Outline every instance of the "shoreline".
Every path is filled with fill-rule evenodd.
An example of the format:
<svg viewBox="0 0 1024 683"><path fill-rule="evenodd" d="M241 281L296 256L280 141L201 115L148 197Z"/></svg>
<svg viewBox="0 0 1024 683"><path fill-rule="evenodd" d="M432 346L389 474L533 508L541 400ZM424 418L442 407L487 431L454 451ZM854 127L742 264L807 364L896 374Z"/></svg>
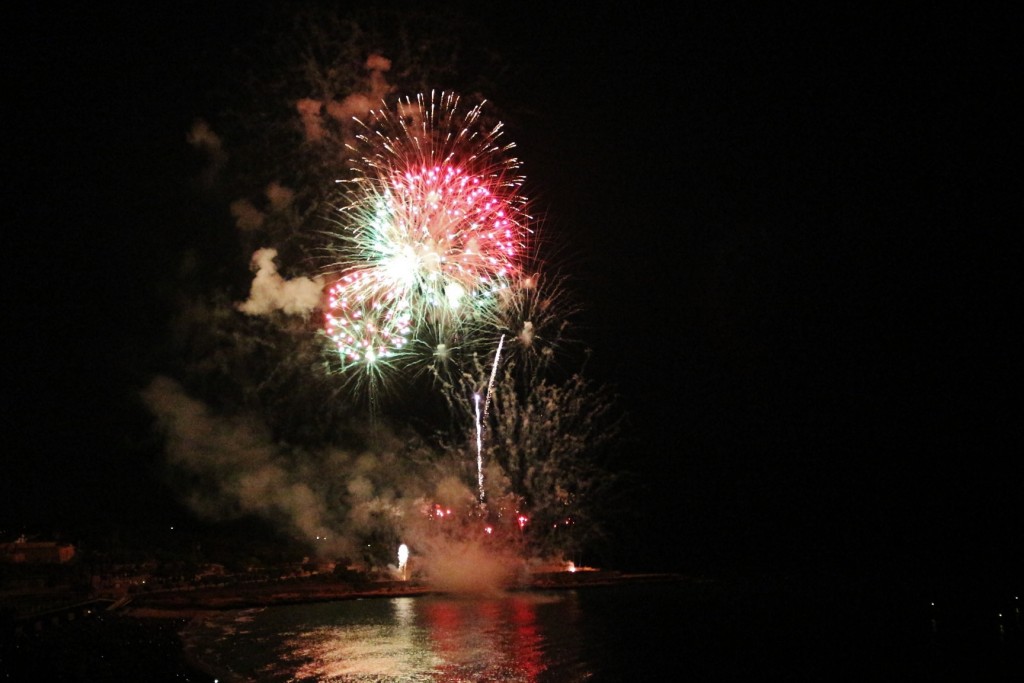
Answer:
<svg viewBox="0 0 1024 683"><path fill-rule="evenodd" d="M170 591L135 595L118 611L123 615L142 619L192 618L226 610L333 601L399 597L415 597L433 594L473 594L473 592L445 591L423 583L400 581L378 581L368 585L356 585L317 578L306 578L282 584L247 584L179 591ZM687 580L682 575L665 573L626 574L618 572L589 571L585 572L562 572L534 575L529 582L501 587L505 592L569 589L658 582L676 582Z"/></svg>

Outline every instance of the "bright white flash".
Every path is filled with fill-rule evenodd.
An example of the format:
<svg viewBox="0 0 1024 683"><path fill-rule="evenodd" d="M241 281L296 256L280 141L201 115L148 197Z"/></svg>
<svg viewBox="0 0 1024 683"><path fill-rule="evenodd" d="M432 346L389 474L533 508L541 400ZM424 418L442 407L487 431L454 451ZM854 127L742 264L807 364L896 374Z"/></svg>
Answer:
<svg viewBox="0 0 1024 683"><path fill-rule="evenodd" d="M399 568L401 569L405 567L407 563L409 555L409 550L407 545L403 543L399 545L398 552L398 556Z"/></svg>
<svg viewBox="0 0 1024 683"><path fill-rule="evenodd" d="M408 286L415 282L419 267L419 260L411 247L406 244L401 251L387 260L384 267L389 280Z"/></svg>
<svg viewBox="0 0 1024 683"><path fill-rule="evenodd" d="M456 309L465 295L465 289L457 282L451 282L444 286L444 292L447 303L450 308Z"/></svg>

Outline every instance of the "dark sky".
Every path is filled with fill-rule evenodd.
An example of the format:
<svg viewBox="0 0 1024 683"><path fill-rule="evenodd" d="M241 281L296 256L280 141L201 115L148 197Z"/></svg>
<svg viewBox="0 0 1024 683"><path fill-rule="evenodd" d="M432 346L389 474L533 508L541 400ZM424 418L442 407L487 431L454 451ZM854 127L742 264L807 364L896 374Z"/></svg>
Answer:
<svg viewBox="0 0 1024 683"><path fill-rule="evenodd" d="M800 562L943 564L967 571L1016 572L1009 558L1022 546L1019 342L1012 328L1020 314L1019 128L1008 99L1020 53L1008 40L1009 14L895 10L870 15L859 3L833 3L816 13L702 7L666 12L638 7L528 10L509 2L497 10L467 10L514 69L500 89L524 113L516 137L526 174L541 196L551 230L565 231L584 290L592 375L617 387L631 416L629 460L642 478L642 522L634 529L637 552L687 566ZM151 483L153 464L128 458L134 416L126 407L137 362L164 322L149 304L184 248L204 238L180 224L185 169L194 162L184 134L204 109L231 48L250 40L263 15L251 5L244 14L191 9L142 14L137 10L34 10L7 25L4 157L7 162L5 435L0 529L60 528L79 520L120 517L164 499Z"/></svg>

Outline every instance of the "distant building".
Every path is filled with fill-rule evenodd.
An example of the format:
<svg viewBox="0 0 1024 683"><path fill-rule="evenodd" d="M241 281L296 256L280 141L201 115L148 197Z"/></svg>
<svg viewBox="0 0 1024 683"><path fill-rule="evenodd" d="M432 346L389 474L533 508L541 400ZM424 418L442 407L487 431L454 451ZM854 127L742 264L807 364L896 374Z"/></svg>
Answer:
<svg viewBox="0 0 1024 683"><path fill-rule="evenodd" d="M75 548L73 544L48 541L29 541L22 536L12 542L0 543L0 562L34 564L62 564L70 561L75 555Z"/></svg>

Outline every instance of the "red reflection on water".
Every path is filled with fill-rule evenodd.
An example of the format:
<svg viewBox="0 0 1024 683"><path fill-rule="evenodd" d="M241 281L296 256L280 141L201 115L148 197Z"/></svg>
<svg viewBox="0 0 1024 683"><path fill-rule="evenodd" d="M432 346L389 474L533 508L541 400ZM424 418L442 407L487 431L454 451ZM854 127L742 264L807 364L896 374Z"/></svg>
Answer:
<svg viewBox="0 0 1024 683"><path fill-rule="evenodd" d="M547 667L542 659L542 636L537 624L537 605L529 599L510 597L505 599L447 600L432 601L424 605L422 612L434 653L444 662L434 670L442 675L442 679L459 679L466 674L466 667L485 661L485 671L476 671L492 680L534 682Z"/></svg>
<svg viewBox="0 0 1024 683"><path fill-rule="evenodd" d="M522 599L515 598L511 600L512 614L512 620L515 625L517 664L529 681L534 681L541 672L546 668L541 658L541 638L536 624L537 612L535 603Z"/></svg>
<svg viewBox="0 0 1024 683"><path fill-rule="evenodd" d="M429 602L422 611L428 624L430 638L434 645L434 651L438 654L447 662L451 660L453 655L459 652L460 646L458 635L463 629L463 620L457 605L452 602Z"/></svg>

